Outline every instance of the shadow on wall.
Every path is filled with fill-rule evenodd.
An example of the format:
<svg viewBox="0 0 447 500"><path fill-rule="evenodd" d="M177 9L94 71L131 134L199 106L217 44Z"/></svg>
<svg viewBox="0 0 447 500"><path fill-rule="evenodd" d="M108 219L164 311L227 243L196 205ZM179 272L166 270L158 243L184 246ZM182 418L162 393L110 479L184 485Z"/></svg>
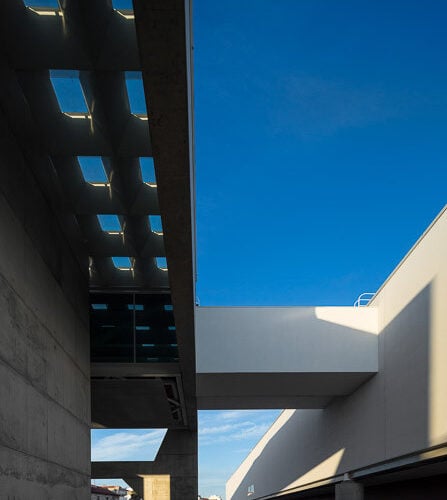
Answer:
<svg viewBox="0 0 447 500"><path fill-rule="evenodd" d="M378 361L377 310L373 308L331 307L206 307L197 309L197 388L199 409L309 408L324 408L332 397L350 394L366 380L378 372Z"/></svg>
<svg viewBox="0 0 447 500"><path fill-rule="evenodd" d="M285 490L425 448L430 446L429 433L430 386L429 371L430 337L431 333L430 317L433 280L379 333L379 373L349 396L335 399L324 410L287 410L285 421L264 446L261 454L257 452L258 444L244 462L240 469L242 477L233 476L234 486L230 486L231 480L227 483L227 497L233 500L247 498L248 488L254 486L254 498Z"/></svg>

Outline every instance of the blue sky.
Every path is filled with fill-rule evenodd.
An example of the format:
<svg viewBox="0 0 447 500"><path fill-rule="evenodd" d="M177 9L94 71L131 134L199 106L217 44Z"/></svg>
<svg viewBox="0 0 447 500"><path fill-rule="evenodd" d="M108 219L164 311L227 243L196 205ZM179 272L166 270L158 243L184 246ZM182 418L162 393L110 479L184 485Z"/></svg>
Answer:
<svg viewBox="0 0 447 500"><path fill-rule="evenodd" d="M223 304L352 304L360 292L375 291L445 203L447 74L444 58L446 43L444 22L447 4L435 1L257 0L214 2L195 0L195 73L199 298L202 305Z"/></svg>
<svg viewBox="0 0 447 500"><path fill-rule="evenodd" d="M436 0L336 0L226 0L222 2L194 0L194 60L197 188L198 279L197 290L201 305L351 305L360 293L377 289L446 202L447 126L447 80L445 23L447 3ZM278 411L216 412L199 413L199 438L200 494L224 494L225 482L277 415ZM119 442L120 454L129 449L133 455L153 453L161 431L132 431L130 438L118 435L102 442L94 435L93 451L104 456Z"/></svg>

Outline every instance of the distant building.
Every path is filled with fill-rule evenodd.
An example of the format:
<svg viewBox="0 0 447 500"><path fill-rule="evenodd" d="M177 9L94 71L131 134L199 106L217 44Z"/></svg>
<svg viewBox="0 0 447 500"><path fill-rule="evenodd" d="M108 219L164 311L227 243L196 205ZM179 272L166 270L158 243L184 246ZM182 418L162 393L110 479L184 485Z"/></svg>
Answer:
<svg viewBox="0 0 447 500"><path fill-rule="evenodd" d="M107 489L112 492L117 494L124 500L130 500L135 493L133 489L129 487L127 488L123 488L122 486L116 485L102 485L103 488Z"/></svg>
<svg viewBox="0 0 447 500"><path fill-rule="evenodd" d="M109 490L108 488L92 485L91 486L91 500L116 500L123 497L119 494Z"/></svg>

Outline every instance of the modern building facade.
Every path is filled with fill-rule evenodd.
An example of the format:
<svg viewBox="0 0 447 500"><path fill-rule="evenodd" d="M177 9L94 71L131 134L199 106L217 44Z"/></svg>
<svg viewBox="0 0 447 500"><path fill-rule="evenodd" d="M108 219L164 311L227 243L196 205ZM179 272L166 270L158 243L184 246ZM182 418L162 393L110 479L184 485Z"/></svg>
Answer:
<svg viewBox="0 0 447 500"><path fill-rule="evenodd" d="M115 0L3 0L0 4L0 31L2 38L0 97L0 235L0 499L90 498L90 479L123 478L144 500L197 498L197 408L293 408L285 411L228 483L228 498L322 495L339 498L362 498L363 483L400 471L395 480L443 474L447 413L445 401L446 339L445 291L446 217L444 212L367 306L363 308L201 308L195 306L195 246L194 153L191 6L188 0L135 0L125 8ZM165 428L169 429L154 462L90 462L90 428Z"/></svg>
<svg viewBox="0 0 447 500"><path fill-rule="evenodd" d="M290 409L284 411L227 482L227 499L258 498L396 499L440 499L445 497L447 481L447 310L446 306L447 282L447 206L388 278L365 309L375 316L375 329L368 332L376 338L377 372L348 395L333 397L318 409ZM311 408L307 404L288 408Z"/></svg>

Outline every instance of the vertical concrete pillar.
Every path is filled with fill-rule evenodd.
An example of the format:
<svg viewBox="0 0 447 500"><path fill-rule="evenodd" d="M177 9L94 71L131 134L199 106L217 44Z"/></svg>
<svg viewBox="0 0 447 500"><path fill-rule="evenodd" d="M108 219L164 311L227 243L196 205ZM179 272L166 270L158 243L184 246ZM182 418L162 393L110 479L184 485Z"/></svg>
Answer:
<svg viewBox="0 0 447 500"><path fill-rule="evenodd" d="M150 477L160 478L165 474L169 474L170 480L170 497L161 496L160 497L150 497L143 500L165 500L166 497L172 500L183 500L187 498L196 499L198 494L197 481L197 432L189 430L168 430L164 440L157 455L154 466L154 470L161 475ZM156 479L152 485L158 485L163 489L162 485L164 480Z"/></svg>
<svg viewBox="0 0 447 500"><path fill-rule="evenodd" d="M171 500L170 479L170 475L165 474L163 475L156 475L144 476L143 481L144 481L143 496L143 500Z"/></svg>
<svg viewBox="0 0 447 500"><path fill-rule="evenodd" d="M144 491L144 481L143 477L136 476L128 477L127 476L122 478L140 497L143 497Z"/></svg>
<svg viewBox="0 0 447 500"><path fill-rule="evenodd" d="M362 484L352 481L344 481L335 485L335 500L364 500L364 489Z"/></svg>

